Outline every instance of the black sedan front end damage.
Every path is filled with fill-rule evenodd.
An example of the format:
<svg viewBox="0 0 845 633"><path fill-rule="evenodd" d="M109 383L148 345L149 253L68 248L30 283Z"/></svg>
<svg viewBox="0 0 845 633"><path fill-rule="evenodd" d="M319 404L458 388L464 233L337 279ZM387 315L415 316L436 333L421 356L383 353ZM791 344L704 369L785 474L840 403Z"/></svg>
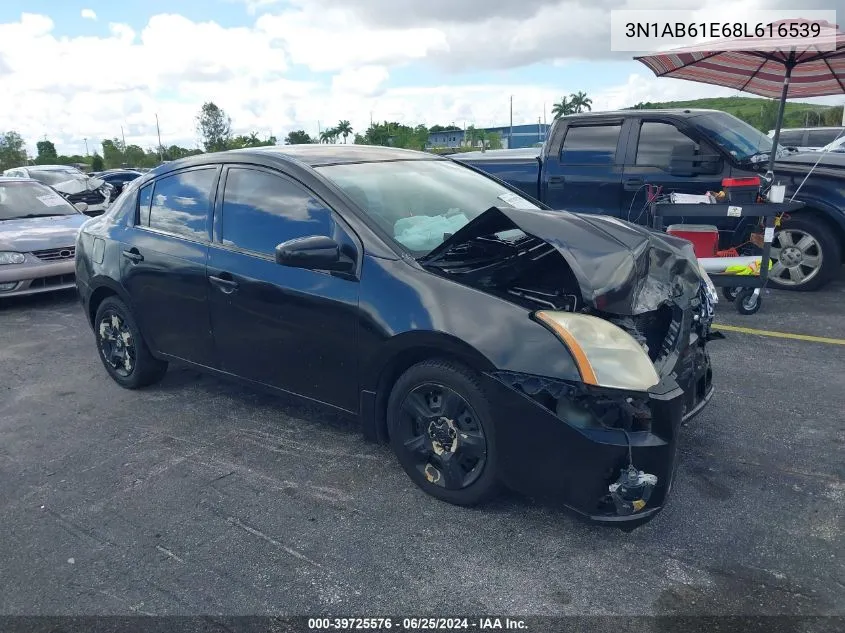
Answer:
<svg viewBox="0 0 845 633"><path fill-rule="evenodd" d="M423 262L434 271L527 307L533 320L554 333L576 363L582 380L567 380L502 369L487 374L485 387L494 400L502 482L527 494L554 498L592 520L629 529L648 521L662 509L673 484L681 424L703 410L712 395L712 372L706 345L715 336L711 331L716 293L686 242L617 220L557 212L493 208L460 230Z"/></svg>

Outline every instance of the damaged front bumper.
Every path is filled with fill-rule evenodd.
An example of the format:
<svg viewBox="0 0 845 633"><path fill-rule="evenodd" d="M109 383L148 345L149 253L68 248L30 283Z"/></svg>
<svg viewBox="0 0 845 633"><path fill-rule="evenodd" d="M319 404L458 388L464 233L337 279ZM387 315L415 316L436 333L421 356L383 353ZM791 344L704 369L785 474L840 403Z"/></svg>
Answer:
<svg viewBox="0 0 845 633"><path fill-rule="evenodd" d="M677 463L678 438L682 423L698 414L706 405L713 393L710 359L705 349L693 339L685 352L676 356L671 371L662 371L661 382L646 393L629 393L507 372L494 372L485 377L487 389L494 399L494 410L498 411L496 434L503 484L528 495L549 498L566 506L595 522L631 529L650 520L663 508L671 490ZM563 420L556 403L563 401L596 410L596 416L609 416L610 424L581 424ZM623 495L627 488L619 485L631 464L646 477L643 483L644 495ZM636 487L627 493L638 493Z"/></svg>

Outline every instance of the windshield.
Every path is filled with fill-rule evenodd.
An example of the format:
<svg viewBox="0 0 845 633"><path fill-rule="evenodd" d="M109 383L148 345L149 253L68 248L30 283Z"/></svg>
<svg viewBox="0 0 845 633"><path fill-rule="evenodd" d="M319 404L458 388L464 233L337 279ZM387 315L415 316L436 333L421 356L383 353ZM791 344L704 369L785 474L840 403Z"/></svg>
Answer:
<svg viewBox="0 0 845 633"><path fill-rule="evenodd" d="M845 136L841 136L824 147L823 147L821 151L826 152L841 152L845 151Z"/></svg>
<svg viewBox="0 0 845 633"><path fill-rule="evenodd" d="M410 160L400 161L348 164L318 167L318 171L338 186L399 243L416 256L423 256L439 246L450 236L491 207L538 208L533 202L494 181L470 169L446 160Z"/></svg>
<svg viewBox="0 0 845 633"><path fill-rule="evenodd" d="M86 176L83 173L68 169L69 170L30 170L30 177L40 182L48 185L52 185L74 179L84 178Z"/></svg>
<svg viewBox="0 0 845 633"><path fill-rule="evenodd" d="M0 182L0 220L8 220L29 217L64 215L75 215L80 213L60 195L47 187L33 182Z"/></svg>
<svg viewBox="0 0 845 633"><path fill-rule="evenodd" d="M727 113L714 112L692 117L692 122L707 132L707 136L740 161L746 160L756 155L767 154L771 152L773 144L770 138L749 124ZM779 154L785 154L785 150L781 147Z"/></svg>

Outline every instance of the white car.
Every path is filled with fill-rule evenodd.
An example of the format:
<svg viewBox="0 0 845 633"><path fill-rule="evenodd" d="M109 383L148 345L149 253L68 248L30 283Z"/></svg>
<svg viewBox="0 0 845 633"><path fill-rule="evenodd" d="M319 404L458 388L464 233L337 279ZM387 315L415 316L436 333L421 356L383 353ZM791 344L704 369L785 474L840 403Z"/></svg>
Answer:
<svg viewBox="0 0 845 633"><path fill-rule="evenodd" d="M100 215L106 211L111 199L112 186L98 178L91 178L75 167L64 165L36 165L8 169L3 172L3 176L34 179L56 190L72 204L84 203L88 206L85 214L93 217Z"/></svg>

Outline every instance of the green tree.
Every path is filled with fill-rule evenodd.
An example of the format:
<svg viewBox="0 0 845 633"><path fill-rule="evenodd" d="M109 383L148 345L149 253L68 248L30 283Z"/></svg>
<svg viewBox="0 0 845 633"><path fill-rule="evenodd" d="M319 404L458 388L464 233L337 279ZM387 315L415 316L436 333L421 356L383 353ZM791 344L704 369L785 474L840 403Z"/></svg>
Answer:
<svg viewBox="0 0 845 633"><path fill-rule="evenodd" d="M139 145L128 145L125 150L124 155L124 160L127 165L131 167L136 167L143 166L147 154ZM157 152L155 155L157 161Z"/></svg>
<svg viewBox="0 0 845 633"><path fill-rule="evenodd" d="M231 137L231 119L222 109L212 102L205 102L202 107L200 113L197 117L197 128L202 138L204 147L206 151L211 152L222 151L228 148Z"/></svg>
<svg viewBox="0 0 845 633"><path fill-rule="evenodd" d="M252 132L248 135L239 135L230 139L227 145L227 149L235 149L252 147L256 147L276 145L276 137L271 136L263 140L259 137L257 132Z"/></svg>
<svg viewBox="0 0 845 633"><path fill-rule="evenodd" d="M843 119L843 106L838 106L836 107L832 107L825 110L822 115L822 124L826 126L841 126Z"/></svg>
<svg viewBox="0 0 845 633"><path fill-rule="evenodd" d="M560 102L554 104L552 108L552 112L555 120L573 113L573 108L572 104L567 97L563 97Z"/></svg>
<svg viewBox="0 0 845 633"><path fill-rule="evenodd" d="M296 130L290 132L285 139L285 144L291 145L302 144L310 144L315 142L311 136L303 130Z"/></svg>
<svg viewBox="0 0 845 633"><path fill-rule="evenodd" d="M11 168L20 166L25 164L27 159L24 140L18 132L14 131L10 131L0 136L0 171Z"/></svg>
<svg viewBox="0 0 845 633"><path fill-rule="evenodd" d="M91 162L91 170L97 172L102 171L105 169L104 165L104 161L102 157L95 151L92 157Z"/></svg>
<svg viewBox="0 0 845 633"><path fill-rule="evenodd" d="M768 99L761 107L761 113L759 121L758 128L765 133L774 128L777 120L777 114L779 105L779 101L774 99Z"/></svg>
<svg viewBox="0 0 845 633"><path fill-rule="evenodd" d="M492 150L501 149L503 148L503 144L502 139L500 134L496 133L491 133L488 137L487 148Z"/></svg>
<svg viewBox="0 0 845 633"><path fill-rule="evenodd" d="M45 139L36 143L37 151L37 157L35 161L38 165L49 164L55 164L58 157L56 149L54 145L51 141Z"/></svg>
<svg viewBox="0 0 845 633"><path fill-rule="evenodd" d="M592 101L585 92L580 91L570 95L570 105L574 113L579 113L585 111L583 110L591 111Z"/></svg>
<svg viewBox="0 0 845 633"><path fill-rule="evenodd" d="M334 128L328 128L320 133L320 142L323 143L332 144L337 142L338 130Z"/></svg>
<svg viewBox="0 0 845 633"><path fill-rule="evenodd" d="M353 128L348 120L340 120L335 130L337 134L343 137L345 143L347 143L347 139L349 135L353 133Z"/></svg>
<svg viewBox="0 0 845 633"><path fill-rule="evenodd" d="M479 139L478 138L478 131L474 125L468 125L464 133L464 142L471 147L475 147L476 143Z"/></svg>
<svg viewBox="0 0 845 633"><path fill-rule="evenodd" d="M115 138L110 140L108 139L102 141L103 156L104 164L107 169L119 168L125 161L123 144L120 140Z"/></svg>
<svg viewBox="0 0 845 633"><path fill-rule="evenodd" d="M429 133L434 134L434 133L460 130L460 128L454 124L444 126L437 124L429 127Z"/></svg>

